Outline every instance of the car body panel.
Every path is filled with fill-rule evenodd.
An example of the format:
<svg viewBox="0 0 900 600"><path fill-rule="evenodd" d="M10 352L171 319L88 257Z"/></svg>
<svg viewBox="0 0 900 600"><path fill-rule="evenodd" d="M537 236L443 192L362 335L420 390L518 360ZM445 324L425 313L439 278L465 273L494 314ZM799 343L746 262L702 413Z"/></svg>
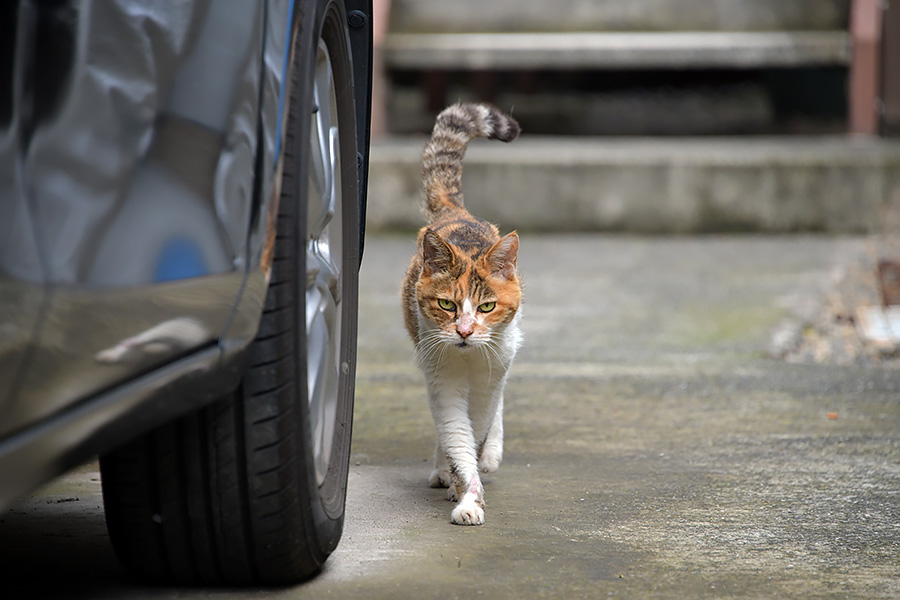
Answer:
<svg viewBox="0 0 900 600"><path fill-rule="evenodd" d="M3 190L4 202L26 203L39 244L45 287L40 324L36 322L30 350L1 406L0 436L18 430L83 398L218 339L228 321L243 284L254 184L264 4L237 0L159 5L122 0L115 2L22 3L17 12L16 59L13 63L13 108L2 163L16 168Z"/></svg>
<svg viewBox="0 0 900 600"><path fill-rule="evenodd" d="M35 235L32 216L23 198L16 197L3 202L3 216L0 220L0 399L11 399L20 383L20 375L23 371L47 293ZM0 161L0 182L11 180L13 166ZM0 400L0 410L4 402ZM0 419L0 428L4 427Z"/></svg>
<svg viewBox="0 0 900 600"><path fill-rule="evenodd" d="M160 425L172 414L199 407L235 385L238 373L233 372L231 379L222 367L221 352L213 346L180 359L81 403L75 404L32 426L0 440L0 508L8 506L20 496L56 475L74 467L88 458L125 442L149 428ZM210 386L210 381L219 381L218 387ZM173 402L178 402L178 407L169 406Z"/></svg>
<svg viewBox="0 0 900 600"><path fill-rule="evenodd" d="M273 237L279 175L278 146L284 120L285 73L290 67L289 47L303 0L203 0L174 3L147 3L140 0L61 0L47 3L22 1L0 6L1 31L10 34L0 41L0 256L0 509L45 479L158 424L211 401L238 385L246 348L255 335L267 291L266 239ZM353 60L370 65L371 43L367 32L353 43ZM357 104L368 122L369 81L359 80ZM367 167L368 126L359 167ZM370 2L353 0L351 5L370 14Z"/></svg>

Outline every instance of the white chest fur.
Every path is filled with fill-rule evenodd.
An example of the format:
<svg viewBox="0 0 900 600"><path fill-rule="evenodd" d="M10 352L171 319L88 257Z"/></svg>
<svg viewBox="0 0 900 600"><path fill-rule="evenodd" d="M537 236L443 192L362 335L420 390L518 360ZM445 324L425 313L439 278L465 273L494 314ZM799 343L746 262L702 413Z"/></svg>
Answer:
<svg viewBox="0 0 900 600"><path fill-rule="evenodd" d="M428 390L429 404L438 434L438 441L435 453L435 466L430 478L431 486L448 487L450 498L459 502L451 514L451 521L460 524L480 524L484 522L483 488L479 472L494 472L501 464L503 449L503 393L509 369L522 340L519 311L509 324L461 346L458 337L445 332L419 314L420 341L417 345L417 361L425 376Z"/></svg>

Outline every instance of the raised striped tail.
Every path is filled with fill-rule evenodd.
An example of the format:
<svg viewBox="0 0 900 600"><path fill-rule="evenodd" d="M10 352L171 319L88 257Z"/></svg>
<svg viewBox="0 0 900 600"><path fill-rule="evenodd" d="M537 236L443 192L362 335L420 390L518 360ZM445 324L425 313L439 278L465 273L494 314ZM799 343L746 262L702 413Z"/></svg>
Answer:
<svg viewBox="0 0 900 600"><path fill-rule="evenodd" d="M482 137L509 142L517 138L521 129L515 120L495 107L487 104L455 104L443 110L437 117L431 138L425 147L423 155L423 176L426 198L425 212L428 218L432 221L446 211L464 208L461 185L462 163L467 145L472 138Z"/></svg>

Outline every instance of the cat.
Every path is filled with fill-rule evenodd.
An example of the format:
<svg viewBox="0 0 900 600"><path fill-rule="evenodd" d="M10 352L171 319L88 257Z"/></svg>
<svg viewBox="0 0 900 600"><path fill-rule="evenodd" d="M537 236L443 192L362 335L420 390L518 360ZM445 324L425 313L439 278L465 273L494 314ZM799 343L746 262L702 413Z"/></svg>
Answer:
<svg viewBox="0 0 900 600"><path fill-rule="evenodd" d="M509 369L523 339L519 326L522 293L517 266L519 239L515 231L501 238L497 227L471 215L465 208L461 188L462 162L467 144L476 136L510 142L521 132L517 122L493 106L482 104L455 104L440 112L423 154L424 210L428 223L418 234L417 250L411 260L402 284L401 296L405 325L415 346L417 365L425 375L429 404L438 435L434 467L429 479L431 487L448 487L448 499L458 502L451 513L451 523L463 525L482 525L485 519L484 491L479 472L494 472L501 464L503 449L503 393Z"/></svg>

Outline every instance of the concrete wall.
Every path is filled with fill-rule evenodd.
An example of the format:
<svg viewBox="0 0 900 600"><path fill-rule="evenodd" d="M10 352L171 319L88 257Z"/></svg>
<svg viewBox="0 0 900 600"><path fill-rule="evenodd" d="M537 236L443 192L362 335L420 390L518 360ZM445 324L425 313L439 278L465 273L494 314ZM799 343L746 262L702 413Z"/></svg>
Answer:
<svg viewBox="0 0 900 600"><path fill-rule="evenodd" d="M479 140L471 145L465 163L463 187L468 208L476 215L499 224L503 230L578 231L605 230L654 233L677 233L730 231L866 233L878 231L889 206L900 208L900 143L876 139L853 140L844 137L801 138L573 139L532 138L519 140L507 146ZM421 196L421 155L424 139L387 141L374 144L371 155L368 225L371 229L411 229L424 224L418 208Z"/></svg>

